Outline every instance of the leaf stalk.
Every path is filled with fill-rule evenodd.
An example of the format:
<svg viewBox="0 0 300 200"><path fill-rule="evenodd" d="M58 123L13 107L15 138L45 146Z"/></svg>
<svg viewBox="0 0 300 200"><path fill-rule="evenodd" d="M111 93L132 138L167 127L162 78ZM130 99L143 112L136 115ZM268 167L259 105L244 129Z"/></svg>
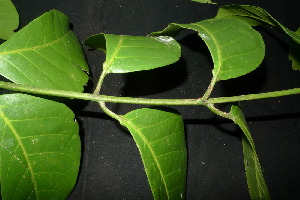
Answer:
<svg viewBox="0 0 300 200"><path fill-rule="evenodd" d="M205 93L202 98L198 99L200 100L203 99L206 99L204 100L208 99L212 92L217 81L217 76L213 76L213 77Z"/></svg>
<svg viewBox="0 0 300 200"><path fill-rule="evenodd" d="M95 89L93 94L95 95L99 95L100 93L101 88L103 84L105 76L107 75L107 68L103 66L103 70L101 74L98 82Z"/></svg>

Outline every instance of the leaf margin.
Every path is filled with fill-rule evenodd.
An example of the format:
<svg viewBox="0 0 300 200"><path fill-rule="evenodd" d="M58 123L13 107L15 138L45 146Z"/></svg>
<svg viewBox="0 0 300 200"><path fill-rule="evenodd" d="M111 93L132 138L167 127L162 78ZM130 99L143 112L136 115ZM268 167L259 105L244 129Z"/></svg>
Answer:
<svg viewBox="0 0 300 200"><path fill-rule="evenodd" d="M78 123L74 121L75 115L65 104L46 99L25 94L19 93L14 93L12 94L8 94L0 95L0 101L7 106L0 105L0 125L4 121L10 121L12 128L16 131L21 128L26 130L26 126L32 126L28 124L18 127L16 123L19 123L23 120L25 120L25 124L32 121L27 116L38 115L39 111L31 110L29 115L25 114L27 109L34 107L38 108L41 107L45 110L45 104L51 105L47 110L54 110L59 108L60 113L54 116L65 115L65 120L70 122L69 127L69 131L75 131L74 134L69 141L66 141L65 146L55 146L53 147L53 143L47 141L47 145L49 145L56 149L63 150L67 150L67 153L73 153L72 162L71 166L66 168L65 173L73 176L69 178L66 185L64 181L57 182L57 184L62 184L63 187L59 187L61 191L64 191L64 198L66 198L72 190L77 180L77 176L79 171L81 148L79 134L78 135L79 130ZM27 163L29 169L31 165L30 174L31 172L31 181L35 182L33 176L40 180L44 179L42 175L32 175L36 173L36 170L40 168L42 163L36 163L34 159L28 157L42 156L45 162L49 164L49 160L51 156L47 157L48 156L43 157L43 154L36 153L32 153L32 149L39 149L39 142L44 142L34 136L44 137L42 135L22 136L16 135L17 141L22 140L21 143L29 145L25 143L31 142L29 146L34 145L38 145L33 148L26 148L27 153L23 153L24 156L28 158L24 159L32 164ZM6 144L3 140L3 133L0 142L0 151L5 150L9 152L18 162L22 163L22 158L15 154L16 150L14 152L10 152L8 148L13 144L6 139ZM1 187L2 198L6 199L7 195L13 195L7 190L7 184L2 182L5 177L11 180L11 178L4 176L0 175ZM40 196L42 199L55 198L56 191L50 196L43 196L43 194L39 194L38 187L34 186L35 190L36 190L35 194ZM62 166L57 166L54 162L51 169L55 169L58 171L62 170ZM41 120L45 117L46 120L48 114L43 113L39 113L42 114ZM3 166L2 159L0 159L0 165L1 169ZM69 137L68 135L64 135L61 140L62 143L64 139L63 137ZM42 169L46 171L50 168L48 166ZM55 130L55 126L51 124L51 128ZM35 129L36 133L40 133L39 129ZM50 149L45 149L45 155ZM28 184L24 189L30 189ZM22 192L19 196L22 196L26 193ZM18 106L19 107L25 110L18 110ZM5 131L3 127L1 127L1 131ZM47 179L47 182L51 182L51 179ZM29 197L33 198L32 192ZM16 118L11 119L12 115ZM11 196L8 196L8 199L11 199ZM66 127L63 131L67 131ZM15 172L12 176L16 176ZM21 178L25 179L25 175ZM33 118L32 120L36 120L38 119ZM40 186L43 185L40 181ZM65 151L61 154L64 155ZM39 124L44 126L45 124ZM62 128L61 126L56 128ZM18 168L18 171L22 170ZM49 183L49 186L53 183ZM52 187L47 189L53 189ZM72 147L69 149L65 148ZM20 182L17 186L19 187ZM2 170L0 172L2 175ZM51 121L51 118L48 119ZM60 154L57 155L60 157ZM36 124L36 126L40 123ZM0 154L0 158L2 157ZM24 167L26 166L22 164ZM17 187L15 191L18 189ZM16 192L14 196L17 194ZM39 198L35 196L37 199Z"/></svg>
<svg viewBox="0 0 300 200"><path fill-rule="evenodd" d="M255 145L252 137L248 127L243 113L239 106L233 105L231 107L230 114L234 117L232 118L234 122L234 123L238 125L242 131L243 132L242 141L244 160L245 170L247 179L247 183L251 199L254 200L258 199L263 200L270 200L271 198L266 184L264 179L262 170L256 151ZM253 175L251 171L251 170L255 169L255 174ZM248 155L250 150L250 153L253 155ZM253 176L255 176L255 178L253 181ZM249 158L251 159L246 159Z"/></svg>
<svg viewBox="0 0 300 200"><path fill-rule="evenodd" d="M70 30L68 17L59 11L54 9L39 16L15 34L7 41L0 45L0 57L1 75L15 83L48 88L82 92L88 80L87 74L89 71L82 48L74 32ZM54 66L57 67L56 72L58 75L53 75L53 69L49 68ZM56 53L57 59L50 59L49 55L53 56L52 53ZM45 30L46 28L51 29L51 35ZM60 65L57 64L58 56L60 56ZM39 76L31 77L31 74L37 74ZM59 52L56 48L62 49ZM41 34L40 29L44 29ZM58 79L58 77L63 77L65 78ZM69 83L65 83L67 79Z"/></svg>
<svg viewBox="0 0 300 200"><path fill-rule="evenodd" d="M174 63L179 60L181 54L181 50L180 46L177 41L170 37L146 37L142 36L120 35L108 34L104 33L100 33L88 37L85 41L85 45L86 45L94 49L100 50L106 54L106 60L103 64L103 70L106 74L109 73L126 73L146 70L150 70L169 65ZM128 59L132 57L131 62L131 70L129 67L130 65L126 66L118 66L118 54L120 50L125 47L128 48L136 48L140 47L139 52L133 52L134 56L127 57ZM171 58L167 61L165 61L167 57L163 59L160 57L153 57L146 54L144 55L141 49L146 50L152 49L160 50L165 55L169 54ZM151 65L149 63L143 63L143 65L148 64L150 66L143 66L136 61L141 58L148 59L155 59L157 63ZM130 40L140 40L140 46L131 44L123 45ZM146 46L142 43L148 43L152 45ZM157 61L158 60L162 63L158 63ZM120 58L125 58L127 56ZM163 45L159 47L159 45ZM142 54L142 56L138 54ZM126 62L129 63L129 61Z"/></svg>
<svg viewBox="0 0 300 200"><path fill-rule="evenodd" d="M143 154L142 148L140 143L139 142L138 138L140 134L135 134L135 131L139 129L138 125L134 123L133 123L129 120L132 120L132 115L136 115L137 116L133 118L137 119L138 117L142 117L147 118L147 115L142 116L144 115L139 112L143 112L142 113L146 111L146 113L150 111L150 113L159 115L159 113L175 117L178 119L182 127L182 137L180 141L179 139L180 146L182 147L183 151L183 158L182 156L183 163L181 163L181 164L184 169L180 171L184 174L181 174L181 179L185 179L177 182L182 185L181 186L181 190L179 195L177 189L176 194L176 199L185 199L186 176L187 158L187 153L185 141L184 137L183 122L181 116L176 114L155 109L144 108L140 109L134 110L122 116L117 117L117 118L121 125L122 125L128 128L134 139L140 152L148 180L154 199L165 199L163 198L171 199L167 189L166 182L164 182L164 187L166 194L162 193L163 197L159 192L162 186L156 185L150 180L158 181L157 177L151 177L148 164L146 164L145 157ZM163 176L163 172L161 170L160 172L161 176ZM156 161L157 165L158 161ZM160 191L163 192L165 191Z"/></svg>
<svg viewBox="0 0 300 200"><path fill-rule="evenodd" d="M0 8L0 14L6 14L5 17L6 17L5 21L11 21L8 23L4 24L4 27L2 23L1 25L2 19L0 19L0 39L7 40L12 37L15 33L14 30L16 30L19 26L19 16L18 12L16 8L11 0L3 0L1 1L5 1L0 4L2 4ZM8 14L3 12L5 8L5 12L9 12ZM4 7L2 7L3 5L4 3Z"/></svg>
<svg viewBox="0 0 300 200"><path fill-rule="evenodd" d="M150 36L167 35L172 37L176 37L179 33L185 29L190 29L196 31L205 43L209 50L214 63L214 67L212 71L214 81L216 82L220 80L226 80L239 77L247 74L251 72L257 68L261 63L264 57L265 53L265 49L264 42L261 35L244 21L236 19L228 19L222 20L215 18L213 18L190 24L182 24L172 23L167 26L164 30L156 32L151 33ZM215 54L212 48L218 48L218 43L213 34L207 33L210 32L201 24L212 22L219 22L220 23L229 22L233 20L236 23L240 23L240 26L244 26L245 30L247 28L252 31L252 36L255 37L260 46L261 54L256 56L258 61L252 66L248 68L251 70L245 70L241 73L236 74L238 75L233 75L230 73L224 73L220 77L220 72L222 71L222 67L221 62L225 62L220 58L220 49L219 53ZM203 26L199 29L194 26ZM210 43L209 44L210 40L214 40L214 43ZM244 64L247 65L248 60L246 60Z"/></svg>

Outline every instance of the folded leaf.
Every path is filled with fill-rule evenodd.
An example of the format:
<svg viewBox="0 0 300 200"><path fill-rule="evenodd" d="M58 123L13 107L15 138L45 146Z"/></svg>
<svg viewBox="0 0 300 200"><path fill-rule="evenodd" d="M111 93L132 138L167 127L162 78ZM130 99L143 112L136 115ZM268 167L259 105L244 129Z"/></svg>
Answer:
<svg viewBox="0 0 300 200"><path fill-rule="evenodd" d="M160 67L171 64L177 61L180 57L181 51L180 46L173 38L164 36L160 37L149 37L135 36L119 35L105 34L101 33L101 34L94 35L88 38L85 43L89 47L100 50L106 53L106 60L102 67L106 70L106 73L124 73L144 70L148 70Z"/></svg>
<svg viewBox="0 0 300 200"><path fill-rule="evenodd" d="M82 70L89 71L80 45L74 33L69 28L69 22L67 17L58 11L54 10L46 13L33 21L0 46L0 74L3 76L16 83L55 89L69 90L74 91L83 91L83 87L86 83L88 79L87 74Z"/></svg>
<svg viewBox="0 0 300 200"><path fill-rule="evenodd" d="M232 106L231 109L230 113L234 116L234 121L242 130L244 134L242 138L243 151L244 155L244 161L246 173L248 188L249 188L250 196L252 200L266 200L271 199L264 179L262 171L257 154L255 148L254 142L251 136L250 132L248 128L243 114L241 110L238 106Z"/></svg>
<svg viewBox="0 0 300 200"><path fill-rule="evenodd" d="M210 0L191 0L199 3L208 3L212 4L214 3Z"/></svg>
<svg viewBox="0 0 300 200"><path fill-rule="evenodd" d="M285 27L266 11L262 8L248 5L227 5L220 8L216 17L217 18L238 18L243 20L247 22L251 25L255 25L268 24L276 27L281 29L282 30L295 41L300 44L300 35L299 35Z"/></svg>
<svg viewBox="0 0 300 200"><path fill-rule="evenodd" d="M132 111L122 117L120 123L128 128L132 135L139 149L152 192L155 199L184 199L185 197L186 174L187 160L187 155L185 141L183 122L181 116L171 113L158 110L144 108Z"/></svg>
<svg viewBox="0 0 300 200"><path fill-rule="evenodd" d="M260 34L249 25L241 20L235 19L211 19L191 24L170 24L164 31L152 33L151 35L169 35L174 36L185 28L194 30L198 32L200 37L203 39L209 49L213 59L214 64L213 75L218 80L225 80L238 77L246 74L257 68L261 63L264 57L265 52L264 43Z"/></svg>
<svg viewBox="0 0 300 200"><path fill-rule="evenodd" d="M289 58L289 60L293 61L292 62L292 68L295 70L300 70L300 43L294 42L290 45ZM300 35L300 28L297 28L299 29L295 32L299 35Z"/></svg>
<svg viewBox="0 0 300 200"><path fill-rule="evenodd" d="M18 28L19 24L19 16L17 11L11 0L1 0L0 7L0 39L8 40L14 33L14 30Z"/></svg>
<svg viewBox="0 0 300 200"><path fill-rule="evenodd" d="M0 95L0 170L1 192L3 200L18 199L65 199L71 191L75 184L78 172L80 160L80 144L78 124L74 120L74 115L71 110L63 104L23 94Z"/></svg>

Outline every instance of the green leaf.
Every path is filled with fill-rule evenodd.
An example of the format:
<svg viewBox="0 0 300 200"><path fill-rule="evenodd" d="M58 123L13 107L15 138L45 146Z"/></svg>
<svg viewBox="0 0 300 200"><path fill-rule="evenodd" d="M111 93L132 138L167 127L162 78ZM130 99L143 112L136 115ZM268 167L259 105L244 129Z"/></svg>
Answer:
<svg viewBox="0 0 300 200"><path fill-rule="evenodd" d="M177 61L180 57L181 50L179 45L173 38L164 36L160 37L149 37L135 36L119 35L105 34L101 33L101 34L94 35L88 38L85 43L89 47L103 51L106 53L106 60L103 66L104 70L108 73L124 73L144 70L148 70L167 65L171 64Z"/></svg>
<svg viewBox="0 0 300 200"><path fill-rule="evenodd" d="M300 70L300 44L296 42L292 42L292 44L290 46L289 56L289 60L293 61L292 62L292 68L295 70ZM300 35L300 27L296 32L296 33Z"/></svg>
<svg viewBox="0 0 300 200"><path fill-rule="evenodd" d="M9 94L0 96L0 170L1 192L3 200L20 199L66 199L76 182L80 160L80 142L78 125L74 120L74 115L71 110L63 104L23 94Z"/></svg>
<svg viewBox="0 0 300 200"><path fill-rule="evenodd" d="M264 179L262 171L257 154L255 148L254 142L252 138L243 114L241 110L238 106L232 106L231 109L230 113L234 116L234 121L242 130L244 134L242 138L243 151L244 155L244 161L248 186L250 194L252 200L258 200L256 199L265 200L271 199Z"/></svg>
<svg viewBox="0 0 300 200"><path fill-rule="evenodd" d="M214 3L210 0L192 0L192 1L200 3L205 3L216 4Z"/></svg>
<svg viewBox="0 0 300 200"><path fill-rule="evenodd" d="M185 28L197 31L208 47L213 59L214 64L214 68L212 72L217 81L220 80L225 80L238 77L246 74L257 68L261 63L264 57L265 52L264 43L261 35L245 22L237 19L211 19L191 24L170 24L164 31L152 33L151 35L170 35L175 36Z"/></svg>
<svg viewBox="0 0 300 200"><path fill-rule="evenodd" d="M272 26L274 26L282 30L295 41L300 44L300 35L299 35L285 27L266 11L262 8L248 5L227 5L220 8L216 17L217 18L238 18L244 20L250 24L251 25L259 25L268 24Z"/></svg>
<svg viewBox="0 0 300 200"><path fill-rule="evenodd" d="M17 11L11 0L1 0L0 5L0 39L8 40L14 33L14 30L18 28L19 24L19 16Z"/></svg>
<svg viewBox="0 0 300 200"><path fill-rule="evenodd" d="M69 28L69 22L67 17L58 11L54 10L46 13L33 21L0 46L0 74L3 76L16 83L48 88L75 91L81 92L88 79L87 74L81 69L88 71L88 68L80 45L74 33Z"/></svg>
<svg viewBox="0 0 300 200"><path fill-rule="evenodd" d="M187 155L185 141L183 120L179 115L158 110L143 108L145 109L140 109L130 112L121 118L120 123L128 128L132 135L139 149L152 192L155 199L184 199L185 195L186 175L187 159Z"/></svg>

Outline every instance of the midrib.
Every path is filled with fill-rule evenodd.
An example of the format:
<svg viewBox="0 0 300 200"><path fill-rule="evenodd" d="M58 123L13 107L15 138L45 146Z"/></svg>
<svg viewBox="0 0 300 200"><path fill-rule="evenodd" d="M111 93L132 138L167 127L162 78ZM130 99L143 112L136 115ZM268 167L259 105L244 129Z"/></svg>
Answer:
<svg viewBox="0 0 300 200"><path fill-rule="evenodd" d="M62 37L56 39L51 42L40 45L39 45L32 47L28 48L24 48L8 51L2 52L1 51L0 56L4 55L8 55L22 52L31 51L42 48L53 45L54 44L60 41L67 36L70 31L71 30L67 31Z"/></svg>
<svg viewBox="0 0 300 200"><path fill-rule="evenodd" d="M27 154L28 154L22 142L21 138L11 122L2 111L1 109L0 111L0 115L7 126L11 131L21 148L22 151L28 165L28 170L29 170L31 175L31 179L33 183L36 196L37 200L38 199L37 188L37 184L33 174L33 170L31 165Z"/></svg>

